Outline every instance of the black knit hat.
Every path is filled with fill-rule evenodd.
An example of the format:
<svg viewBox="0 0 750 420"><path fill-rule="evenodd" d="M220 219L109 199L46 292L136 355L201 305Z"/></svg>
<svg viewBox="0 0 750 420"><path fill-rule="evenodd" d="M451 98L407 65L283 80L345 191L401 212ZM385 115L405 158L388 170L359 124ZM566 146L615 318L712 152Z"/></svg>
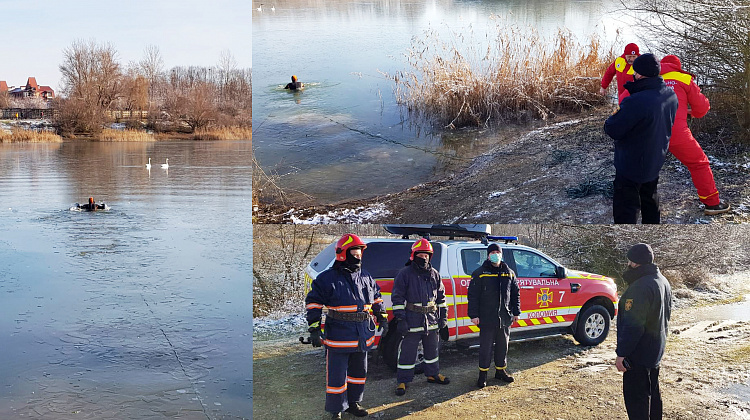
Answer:
<svg viewBox="0 0 750 420"><path fill-rule="evenodd" d="M488 254L494 251L501 251L501 250L500 246L496 243L493 243L489 245L487 249Z"/></svg>
<svg viewBox="0 0 750 420"><path fill-rule="evenodd" d="M649 264L653 263L654 259L654 255L652 249L648 244L643 243L639 243L632 246L627 253L628 260L641 265L645 264Z"/></svg>
<svg viewBox="0 0 750 420"><path fill-rule="evenodd" d="M648 77L655 77L659 75L661 70L660 63L653 54L647 53L636 58L632 65L635 72L643 76Z"/></svg>

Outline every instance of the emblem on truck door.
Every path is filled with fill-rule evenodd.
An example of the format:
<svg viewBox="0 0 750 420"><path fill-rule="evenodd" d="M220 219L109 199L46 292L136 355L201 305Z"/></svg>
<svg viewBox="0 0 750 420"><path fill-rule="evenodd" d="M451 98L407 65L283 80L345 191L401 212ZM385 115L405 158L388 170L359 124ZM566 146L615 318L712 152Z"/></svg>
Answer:
<svg viewBox="0 0 750 420"><path fill-rule="evenodd" d="M548 307L553 298L553 292L549 292L549 288L542 288L541 290L540 288L540 293L537 293L537 304L539 304L541 308L542 307Z"/></svg>

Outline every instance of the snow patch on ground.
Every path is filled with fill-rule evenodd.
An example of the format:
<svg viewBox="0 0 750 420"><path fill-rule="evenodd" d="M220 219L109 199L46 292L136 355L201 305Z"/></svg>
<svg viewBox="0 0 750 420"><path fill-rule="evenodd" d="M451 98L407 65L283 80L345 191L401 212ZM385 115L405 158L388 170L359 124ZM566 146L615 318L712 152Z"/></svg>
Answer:
<svg viewBox="0 0 750 420"><path fill-rule="evenodd" d="M268 339L281 337L298 333L302 334L307 332L307 322L304 313L298 313L294 314L277 314L264 317L253 318L253 339Z"/></svg>
<svg viewBox="0 0 750 420"><path fill-rule="evenodd" d="M293 214L294 209L292 209L285 214L293 224L323 224L346 223L361 224L390 215L391 211L387 210L384 204L377 203L368 207L359 207L352 209L346 209L331 211L325 214L321 214L317 213L313 216L308 218L300 218Z"/></svg>
<svg viewBox="0 0 750 420"><path fill-rule="evenodd" d="M506 194L511 191L513 190L511 189L510 189L503 191L499 191L493 192L489 194L488 198L492 199Z"/></svg>

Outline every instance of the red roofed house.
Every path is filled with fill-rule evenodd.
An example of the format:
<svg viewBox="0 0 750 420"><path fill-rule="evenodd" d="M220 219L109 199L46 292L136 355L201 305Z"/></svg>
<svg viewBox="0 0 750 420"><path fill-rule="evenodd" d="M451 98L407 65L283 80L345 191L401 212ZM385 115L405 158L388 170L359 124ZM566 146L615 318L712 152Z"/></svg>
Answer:
<svg viewBox="0 0 750 420"><path fill-rule="evenodd" d="M4 81L0 80L0 93L5 92L7 92L9 89L7 84L6 81Z"/></svg>
<svg viewBox="0 0 750 420"><path fill-rule="evenodd" d="M40 97L46 100L50 100L54 98L54 90L47 86L39 86L36 81L35 77L29 77L25 86L13 89L9 93L14 97L20 98L29 97ZM7 90L7 83L6 88Z"/></svg>

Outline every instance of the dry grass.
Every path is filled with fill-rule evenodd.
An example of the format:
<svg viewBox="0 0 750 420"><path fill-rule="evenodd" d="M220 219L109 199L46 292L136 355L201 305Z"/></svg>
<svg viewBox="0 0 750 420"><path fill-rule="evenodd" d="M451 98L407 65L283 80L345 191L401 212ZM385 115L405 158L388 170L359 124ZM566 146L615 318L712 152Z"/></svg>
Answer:
<svg viewBox="0 0 750 420"><path fill-rule="evenodd" d="M154 135L145 131L132 129L122 130L104 129L98 137L98 140L104 142L148 142L155 141Z"/></svg>
<svg viewBox="0 0 750 420"><path fill-rule="evenodd" d="M0 130L0 143L19 143L23 142L36 143L57 143L62 142L62 137L54 133L47 131L42 131L30 130L19 128L13 128L10 134Z"/></svg>
<svg viewBox="0 0 750 420"><path fill-rule="evenodd" d="M580 110L603 103L603 99L598 93L601 75L616 56L611 49L605 53L598 37L592 36L586 45L578 44L570 32L561 31L551 40L544 39L532 29L525 30L496 22L496 38L489 36L479 41L475 40L472 33L454 33L450 42L441 41L435 31L428 32L424 38L415 40L407 54L409 68L392 76L385 75L395 81L396 100L410 111L446 127L479 126L507 120L518 121L533 119L546 119L557 113Z"/></svg>
<svg viewBox="0 0 750 420"><path fill-rule="evenodd" d="M224 127L220 128L198 130L194 133L193 138L195 140L252 140L252 129L243 127Z"/></svg>

